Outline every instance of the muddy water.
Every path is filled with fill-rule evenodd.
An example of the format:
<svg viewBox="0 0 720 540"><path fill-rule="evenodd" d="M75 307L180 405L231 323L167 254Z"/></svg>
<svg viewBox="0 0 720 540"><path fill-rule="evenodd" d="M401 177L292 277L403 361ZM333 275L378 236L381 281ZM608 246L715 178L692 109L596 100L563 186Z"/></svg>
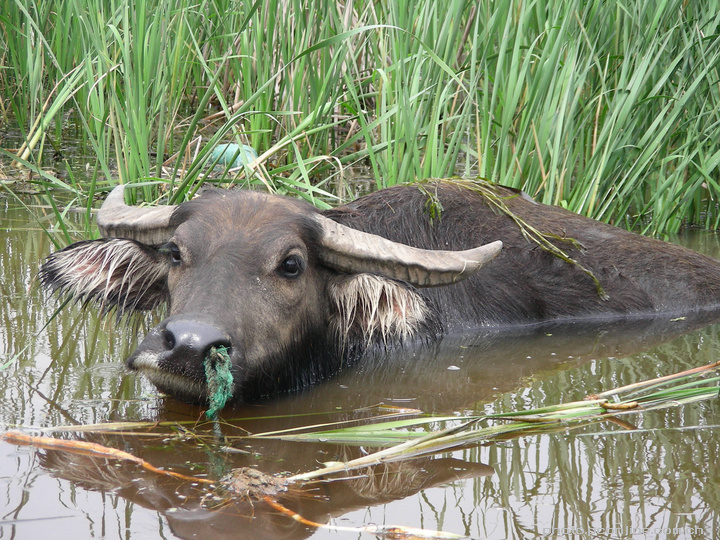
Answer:
<svg viewBox="0 0 720 540"><path fill-rule="evenodd" d="M423 351L403 350L376 360L306 392L223 411L221 424L201 423L203 410L160 397L150 385L125 370L122 360L153 321L136 321L134 328L70 306L53 316L60 302L43 294L34 279L38 261L53 248L29 213L3 200L0 205L1 265L0 342L4 367L0 372L0 422L2 429L66 427L53 436L97 442L141 456L156 466L197 477L217 479L237 467L251 466L268 473L313 471L319 463L359 456L365 449L324 444L249 440L242 435L379 414L394 406L442 414L508 411L577 400L591 393L705 364L720 358L720 326L692 320L546 328L514 336L478 335L448 339ZM614 425L597 424L575 431L529 437L386 467L351 480L320 485L309 493L286 493L281 502L310 520L339 526L400 525L450 532L475 538L587 537L600 538L708 538L720 535L720 404L708 401L627 418L638 429L631 433ZM186 481L162 478L125 463L49 450L36 450L0 442L0 538L330 538L373 537L356 532L317 530L294 521L261 502L209 499L203 487ZM154 421L153 427L121 426L115 434L80 433L81 426L96 423ZM696 233L680 239L698 249L720 255L717 235Z"/></svg>

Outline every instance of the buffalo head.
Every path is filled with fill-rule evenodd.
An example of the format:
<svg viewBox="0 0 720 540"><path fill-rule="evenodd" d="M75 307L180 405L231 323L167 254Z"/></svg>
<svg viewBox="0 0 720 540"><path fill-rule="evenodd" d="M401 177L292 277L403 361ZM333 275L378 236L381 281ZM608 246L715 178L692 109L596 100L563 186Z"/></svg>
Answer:
<svg viewBox="0 0 720 540"><path fill-rule="evenodd" d="M225 346L230 353L235 399L249 399L283 390L301 387L337 370L373 342L403 341L433 328L433 311L415 288L443 286L468 277L498 254L503 244L497 242L465 251L435 251L418 249L338 224L301 201L252 191L209 191L197 199L175 206L144 208L127 206L124 201L124 186L117 186L108 197L96 218L103 239L76 243L48 257L40 272L44 284L84 302L98 301L104 309L116 308L122 313L149 309L167 301L169 316L150 332L127 361L129 368L143 372L160 390L187 401L203 401L208 395L204 363L211 347Z"/></svg>

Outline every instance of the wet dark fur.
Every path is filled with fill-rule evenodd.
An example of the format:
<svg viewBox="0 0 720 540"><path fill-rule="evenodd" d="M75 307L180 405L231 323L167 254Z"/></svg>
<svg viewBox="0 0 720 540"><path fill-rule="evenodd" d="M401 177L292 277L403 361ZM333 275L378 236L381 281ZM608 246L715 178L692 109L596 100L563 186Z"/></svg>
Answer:
<svg viewBox="0 0 720 540"><path fill-rule="evenodd" d="M483 197L456 186L440 184L438 194L443 207L442 219L431 224L426 209L427 195L416 188L400 186L379 191L325 214L346 225L422 248L463 250L495 240L503 240L503 250L499 256L469 279L452 286L422 290L421 294L435 302L447 332L459 331L479 326L511 326L557 320L655 316L661 314L672 316L703 310L712 310L720 307L720 262L686 248L642 236L574 214L561 208L539 204L506 188L497 188L509 210L542 232L576 239L585 249L574 250L569 242L555 241L556 245L593 272L598 278L608 296L607 300L601 299L591 278L580 269L559 259L523 237L520 230L508 216L491 207Z"/></svg>

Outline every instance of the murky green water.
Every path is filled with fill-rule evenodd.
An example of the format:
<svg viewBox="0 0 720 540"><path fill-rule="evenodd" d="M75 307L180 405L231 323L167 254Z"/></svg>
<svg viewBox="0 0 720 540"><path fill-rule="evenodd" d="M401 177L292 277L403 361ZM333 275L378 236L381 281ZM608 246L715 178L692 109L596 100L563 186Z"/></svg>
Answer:
<svg viewBox="0 0 720 540"><path fill-rule="evenodd" d="M112 319L100 320L71 306L50 320L60 302L45 295L34 280L38 263L52 248L28 212L0 199L1 268L0 339L3 362L13 359L0 373L0 422L3 428L39 428L141 420L168 423L143 429L127 428L110 435L67 433L53 436L94 441L141 456L156 466L190 475L217 478L237 467L253 466L267 473L312 471L321 463L360 455L361 449L319 444L245 440L242 434L359 417L380 405L415 408L436 413L508 411L582 399L587 394L709 363L720 358L720 326L695 321L546 330L510 339L487 335L448 340L426 351L404 351L352 371L304 393L224 411L222 424L193 425L202 418L202 409L159 397L152 387L124 369L123 359L151 322L130 329ZM284 497L286 506L315 521L355 527L371 524L400 525L446 531L477 538L586 537L598 538L710 538L720 536L720 403L708 401L625 419L640 429L630 433L615 424L598 424L571 432L529 437L388 467L375 474L319 486L315 492ZM152 475L130 464L49 450L37 450L0 442L0 538L116 538L125 540L155 538L371 538L356 532L314 531L261 503L238 500L213 505L199 485ZM681 240L701 250L719 255L718 235L696 233Z"/></svg>

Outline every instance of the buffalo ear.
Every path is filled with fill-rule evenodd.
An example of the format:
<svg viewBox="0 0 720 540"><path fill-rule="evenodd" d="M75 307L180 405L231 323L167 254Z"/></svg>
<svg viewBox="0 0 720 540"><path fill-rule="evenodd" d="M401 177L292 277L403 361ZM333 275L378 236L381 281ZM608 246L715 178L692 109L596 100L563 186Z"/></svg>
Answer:
<svg viewBox="0 0 720 540"><path fill-rule="evenodd" d="M367 344L380 338L383 342L394 341L404 341L417 335L418 331L431 323L431 311L422 297L408 284L377 275L364 273L340 277L330 283L330 295L335 308L332 322L340 336L344 338L361 337Z"/></svg>
<svg viewBox="0 0 720 540"><path fill-rule="evenodd" d="M150 309L167 300L167 277L169 266L166 258L160 255L156 249L130 239L102 239L75 243L64 249L49 256L40 268L39 277L46 288L70 296L84 304L94 301L98 302L104 312L116 307L121 314L128 311Z"/></svg>

